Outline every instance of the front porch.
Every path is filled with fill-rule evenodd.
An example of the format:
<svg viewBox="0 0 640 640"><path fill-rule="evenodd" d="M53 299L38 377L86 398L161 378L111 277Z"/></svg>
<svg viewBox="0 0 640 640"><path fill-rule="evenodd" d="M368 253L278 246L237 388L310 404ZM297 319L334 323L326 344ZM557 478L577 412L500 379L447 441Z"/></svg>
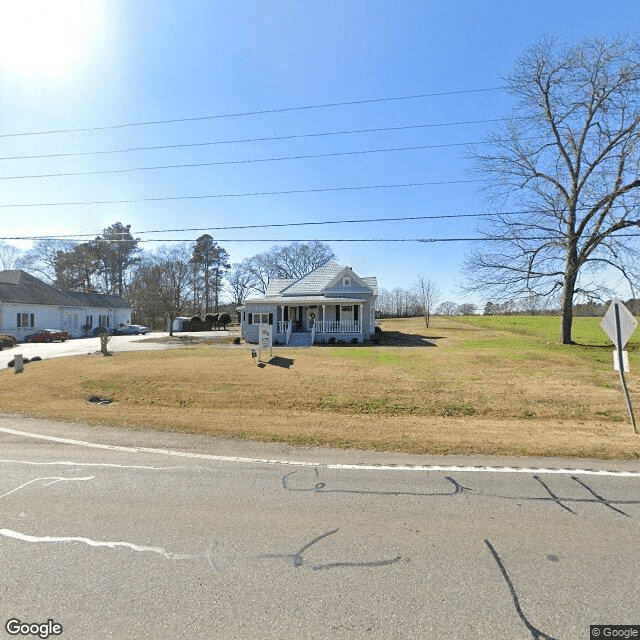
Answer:
<svg viewBox="0 0 640 640"><path fill-rule="evenodd" d="M312 345L317 342L329 342L332 337L335 341L342 340L349 343L355 338L361 343L364 339L361 322L356 320L342 321L329 320L325 321L310 319L308 323L309 327L303 327L299 321L288 320L284 321L280 320L275 323L274 341L288 345L294 341L299 343Z"/></svg>

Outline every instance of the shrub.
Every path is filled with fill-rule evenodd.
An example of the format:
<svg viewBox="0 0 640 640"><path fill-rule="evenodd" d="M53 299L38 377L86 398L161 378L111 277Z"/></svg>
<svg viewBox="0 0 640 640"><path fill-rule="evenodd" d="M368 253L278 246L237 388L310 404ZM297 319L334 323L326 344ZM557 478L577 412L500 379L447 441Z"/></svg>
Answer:
<svg viewBox="0 0 640 640"><path fill-rule="evenodd" d="M329 338L328 343L331 344L335 344L336 342L336 338L333 336Z"/></svg>
<svg viewBox="0 0 640 640"><path fill-rule="evenodd" d="M218 314L208 313L207 312L204 319L206 324L213 325L217 324L218 322Z"/></svg>
<svg viewBox="0 0 640 640"><path fill-rule="evenodd" d="M223 325L223 328L226 329L226 325L230 324L231 320L230 315L227 313L219 313L218 316L217 323Z"/></svg>
<svg viewBox="0 0 640 640"><path fill-rule="evenodd" d="M351 344L356 344L358 343L358 339L354 337L353 339L352 337Z"/></svg>
<svg viewBox="0 0 640 640"><path fill-rule="evenodd" d="M15 367L15 359L13 359L9 361L7 366L10 367ZM30 362L31 361L29 358L25 357L23 359L23 364L26 364Z"/></svg>
<svg viewBox="0 0 640 640"><path fill-rule="evenodd" d="M202 321L201 317L196 315L197 316L192 316L189 321L192 323L201 323Z"/></svg>
<svg viewBox="0 0 640 640"><path fill-rule="evenodd" d="M39 356L35 356L30 359L31 362L42 361L42 358Z"/></svg>
<svg viewBox="0 0 640 640"><path fill-rule="evenodd" d="M9 348L14 347L17 343L17 339L13 335L7 334L0 334L0 348L4 347L5 348Z"/></svg>
<svg viewBox="0 0 640 640"><path fill-rule="evenodd" d="M241 341L240 337L236 337L233 339L233 343L237 345L238 345L242 342Z"/></svg>

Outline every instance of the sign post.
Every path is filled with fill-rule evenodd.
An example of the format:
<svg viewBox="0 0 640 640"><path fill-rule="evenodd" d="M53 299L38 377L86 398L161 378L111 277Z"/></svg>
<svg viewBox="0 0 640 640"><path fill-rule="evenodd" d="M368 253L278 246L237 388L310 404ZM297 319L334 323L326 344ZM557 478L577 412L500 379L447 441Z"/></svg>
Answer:
<svg viewBox="0 0 640 640"><path fill-rule="evenodd" d="M602 320L601 326L613 343L616 349L614 351L614 369L619 371L621 383L625 397L629 414L633 428L634 433L638 434L630 398L624 375L625 371L629 371L627 351L623 351L624 347L637 326L637 321L631 312L618 300L613 300Z"/></svg>

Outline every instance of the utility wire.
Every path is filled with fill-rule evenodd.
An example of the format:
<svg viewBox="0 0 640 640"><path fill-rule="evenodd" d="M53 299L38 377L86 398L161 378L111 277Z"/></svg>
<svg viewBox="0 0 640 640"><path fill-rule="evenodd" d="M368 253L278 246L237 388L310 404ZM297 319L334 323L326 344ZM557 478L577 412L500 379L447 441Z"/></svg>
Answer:
<svg viewBox="0 0 640 640"><path fill-rule="evenodd" d="M260 242L279 243L292 243L296 242L307 243L315 242L332 243L342 242L357 243L420 243L485 242L526 241L538 241L557 240L557 237L537 236L510 237L493 236L489 237L417 238L340 238L320 239L316 238L306 239L261 238L253 239L246 238L238 239L220 239L216 238L216 242L225 243L256 243ZM196 242L196 239L172 238L159 240L149 239L136 240L140 243L155 242ZM640 234L616 234L610 237L640 238ZM46 239L54 240L69 239L68 236L50 236ZM101 238L99 242L122 242L122 240ZM43 239L42 237L22 237L23 240L30 240Z"/></svg>
<svg viewBox="0 0 640 640"><path fill-rule="evenodd" d="M493 213L442 214L417 216L386 217L359 219L331 220L279 223L270 223L247 225L214 226L194 228L163 229L136 231L135 235L213 231L238 230L307 226L368 223L429 220L475 218L485 218L495 216L509 216L524 215L534 213L545 213L541 210L530 209L518 211L505 211ZM0 240L33 240L50 239L52 236L16 236L12 237L0 237ZM55 239L86 238L93 238L97 234L77 234L56 235ZM128 236L130 232L122 232L122 236ZM590 209L586 206L578 208L582 210Z"/></svg>
<svg viewBox="0 0 640 640"><path fill-rule="evenodd" d="M402 188L471 183L477 182L481 180L464 180L435 181L423 182L355 186L333 187L255 192L216 194L148 197L144 198L112 200L65 202L23 203L14 203L0 204L0 208L48 207L102 205L109 204L133 204L143 202L166 201L195 200L265 196L347 191L381 189Z"/></svg>
<svg viewBox="0 0 640 640"><path fill-rule="evenodd" d="M473 124L483 124L499 122L505 120L501 118L491 119L422 124L347 130L276 136L250 138L231 140L223 140L165 145L131 147L118 149L81 152L65 152L48 154L13 156L0 157L0 161L11 160L43 159L50 158L75 157L98 155L118 154L141 151L192 148L230 144L239 144L255 142L276 141L355 134L374 133L454 126Z"/></svg>
<svg viewBox="0 0 640 640"><path fill-rule="evenodd" d="M485 88L418 94L412 95L347 101L267 109L241 112L159 120L124 123L91 127L8 133L0 134L0 138L25 136L48 135L67 133L85 132L155 125L163 125L175 123L203 121L225 118L231 118L298 111L388 102L397 101L403 101L445 96L500 91L506 87Z"/></svg>
<svg viewBox="0 0 640 640"><path fill-rule="evenodd" d="M0 180L39 179L43 178L114 174L182 168L193 168L213 166L251 164L290 160L315 159L344 156L363 155L368 154L411 151L478 144L478 142L462 142L456 143L429 145L417 145L401 147L334 152L319 154L308 154L254 159L217 161L163 165L118 169L100 170L77 172L66 172L42 174L6 176L1 176Z"/></svg>

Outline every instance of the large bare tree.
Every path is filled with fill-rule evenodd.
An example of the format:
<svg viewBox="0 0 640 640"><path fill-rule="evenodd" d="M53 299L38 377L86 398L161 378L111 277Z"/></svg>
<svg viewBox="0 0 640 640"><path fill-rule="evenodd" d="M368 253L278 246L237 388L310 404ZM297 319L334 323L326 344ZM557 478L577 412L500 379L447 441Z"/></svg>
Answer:
<svg viewBox="0 0 640 640"><path fill-rule="evenodd" d="M640 205L640 42L630 38L615 39L591 38L570 46L546 35L526 51L505 81L516 102L512 114L487 142L473 151L476 167L485 179L493 210L483 231L487 241L467 258L465 267L469 291L481 292L494 299L505 300L534 294L549 299L561 299L561 342L572 343L573 302L577 295L588 299L600 295L612 270L619 272L633 290L640 281L639 241Z"/></svg>

